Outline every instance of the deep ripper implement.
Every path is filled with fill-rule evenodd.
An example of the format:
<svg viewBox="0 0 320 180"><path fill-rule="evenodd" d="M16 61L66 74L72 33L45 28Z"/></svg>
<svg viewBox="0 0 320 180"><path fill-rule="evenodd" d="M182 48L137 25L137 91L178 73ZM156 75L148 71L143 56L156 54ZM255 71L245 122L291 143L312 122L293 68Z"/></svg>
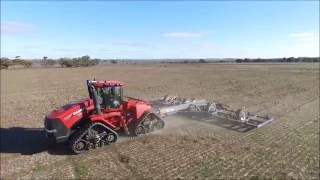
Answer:
<svg viewBox="0 0 320 180"><path fill-rule="evenodd" d="M174 96L166 96L152 103L142 100L130 97L123 96L123 83L118 81L97 81L87 80L87 85L89 98L80 101L72 102L48 113L45 118L45 129L46 135L52 142L59 143L68 143L72 151L77 154L87 150L97 148L116 142L118 138L118 133L122 133L134 136L138 136L152 132L164 128L165 124L162 117L174 114L178 112L204 112L209 114L213 117L222 117L227 120L236 121L251 126L260 127L274 120L267 116L261 116L246 112L244 108L234 111L221 104L215 103L211 103L205 100L184 99Z"/></svg>

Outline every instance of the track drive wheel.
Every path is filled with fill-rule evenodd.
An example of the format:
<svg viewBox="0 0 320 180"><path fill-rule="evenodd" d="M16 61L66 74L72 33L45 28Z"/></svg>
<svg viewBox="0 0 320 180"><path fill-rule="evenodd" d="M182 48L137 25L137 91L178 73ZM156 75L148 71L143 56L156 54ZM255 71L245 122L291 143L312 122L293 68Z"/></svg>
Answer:
<svg viewBox="0 0 320 180"><path fill-rule="evenodd" d="M69 146L73 153L74 152L75 154L79 154L89 149L89 142L82 138L83 137L87 134L85 130L86 129L81 129L81 130L77 132L70 138L69 142Z"/></svg>
<svg viewBox="0 0 320 180"><path fill-rule="evenodd" d="M153 113L147 113L141 117L139 121L135 122L130 129L130 134L135 136L139 136L152 132L156 130L160 130L160 129L164 128L165 124L163 120L155 114Z"/></svg>
<svg viewBox="0 0 320 180"><path fill-rule="evenodd" d="M96 149L94 148L99 148L112 143L116 142L118 137L117 133L108 127L101 123L97 122L98 123L93 123L82 128L81 128L70 138L69 143L70 148L75 154L79 154L91 148Z"/></svg>
<svg viewBox="0 0 320 180"><path fill-rule="evenodd" d="M154 125L154 129L157 130L163 129L165 125L165 122L161 119L157 119L156 123Z"/></svg>
<svg viewBox="0 0 320 180"><path fill-rule="evenodd" d="M140 136L145 134L146 132L145 127L142 125L137 125L134 130L134 135L136 136Z"/></svg>

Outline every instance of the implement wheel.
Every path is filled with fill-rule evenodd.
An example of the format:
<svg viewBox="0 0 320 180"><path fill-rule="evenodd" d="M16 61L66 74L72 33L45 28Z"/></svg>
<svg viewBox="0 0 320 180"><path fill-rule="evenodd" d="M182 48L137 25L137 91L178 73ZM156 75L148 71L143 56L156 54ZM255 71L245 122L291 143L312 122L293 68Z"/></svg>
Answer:
<svg viewBox="0 0 320 180"><path fill-rule="evenodd" d="M246 122L247 121L247 117L248 117L246 110L245 112L245 107L242 107L242 109L239 109L236 113L237 117L237 121L238 120L241 122Z"/></svg>

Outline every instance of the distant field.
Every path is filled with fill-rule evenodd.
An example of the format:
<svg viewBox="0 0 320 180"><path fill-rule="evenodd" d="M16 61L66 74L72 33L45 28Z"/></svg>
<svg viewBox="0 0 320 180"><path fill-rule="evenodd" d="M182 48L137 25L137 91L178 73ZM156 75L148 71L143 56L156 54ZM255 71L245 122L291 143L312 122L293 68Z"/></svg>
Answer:
<svg viewBox="0 0 320 180"><path fill-rule="evenodd" d="M138 179L149 178L167 179L182 178L209 178L214 179L223 178L270 178L319 179L319 63L304 64L299 64L139 64L135 65L119 64L114 64L84 68L40 68L5 70L1 70L1 179L14 179L18 178L41 179L51 177L56 179L83 178L102 178L111 179L116 178L123 179L134 178ZM135 97L147 99L154 99L167 94L207 99L228 104L235 108L239 108L244 104L249 111L273 115L275 121L259 129L255 129L245 133L239 132L214 124L200 122L195 118L180 116L166 118L167 126L162 132L138 138L121 138L120 142L105 148L88 152L77 156L71 155L61 147L50 147L45 140L41 130L45 113L70 101L80 99L87 96L85 80L94 78L99 79L113 79L125 81L125 94Z"/></svg>

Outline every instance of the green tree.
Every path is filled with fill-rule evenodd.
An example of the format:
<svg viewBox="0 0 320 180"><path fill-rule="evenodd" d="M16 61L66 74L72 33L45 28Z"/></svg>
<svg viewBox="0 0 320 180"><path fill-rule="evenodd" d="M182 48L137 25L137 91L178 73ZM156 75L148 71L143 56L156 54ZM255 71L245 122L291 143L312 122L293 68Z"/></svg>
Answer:
<svg viewBox="0 0 320 180"><path fill-rule="evenodd" d="M79 58L78 57L79 62L79 66L85 66L85 67L90 65L90 56L86 55L87 56L83 56Z"/></svg>
<svg viewBox="0 0 320 180"><path fill-rule="evenodd" d="M68 58L60 58L59 61L60 66L63 67L73 67L73 60L72 60Z"/></svg>

